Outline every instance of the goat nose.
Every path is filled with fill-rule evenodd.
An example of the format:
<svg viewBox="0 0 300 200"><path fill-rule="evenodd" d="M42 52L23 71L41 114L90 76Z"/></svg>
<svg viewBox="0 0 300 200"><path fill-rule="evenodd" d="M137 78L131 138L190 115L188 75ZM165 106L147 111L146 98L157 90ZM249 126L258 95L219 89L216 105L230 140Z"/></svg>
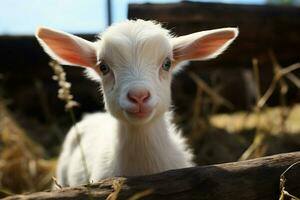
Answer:
<svg viewBox="0 0 300 200"><path fill-rule="evenodd" d="M137 104L142 104L146 102L150 97L150 92L148 90L144 89L136 89L134 90L130 90L127 95L127 99L128 98L130 102Z"/></svg>

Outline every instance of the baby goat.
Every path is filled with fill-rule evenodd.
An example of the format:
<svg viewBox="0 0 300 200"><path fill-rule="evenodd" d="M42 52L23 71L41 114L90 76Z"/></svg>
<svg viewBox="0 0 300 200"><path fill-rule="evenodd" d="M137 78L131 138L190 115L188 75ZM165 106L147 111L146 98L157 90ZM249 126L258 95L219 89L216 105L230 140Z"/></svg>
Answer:
<svg viewBox="0 0 300 200"><path fill-rule="evenodd" d="M163 28L156 22L140 20L129 20L111 26L100 35L100 39L95 42L90 42L73 35L47 28L38 28L36 35L39 42L47 53L61 64L79 66L86 68L88 76L101 83L106 107L109 113L97 113L88 115L76 125L81 135L81 142L90 176L88 181L82 164L80 148L77 144L75 127L71 129L65 140L58 164L57 173L57 180L62 186L83 184L90 180L94 182L107 177L118 176L134 176L145 175L175 169L193 166L192 153L187 147L183 139L171 123L168 111L171 101L171 92L170 87L172 79L172 73L180 68L180 63L189 60L205 60L213 58L223 52L238 35L238 28L224 28L200 32L178 37L172 36L169 31Z"/></svg>

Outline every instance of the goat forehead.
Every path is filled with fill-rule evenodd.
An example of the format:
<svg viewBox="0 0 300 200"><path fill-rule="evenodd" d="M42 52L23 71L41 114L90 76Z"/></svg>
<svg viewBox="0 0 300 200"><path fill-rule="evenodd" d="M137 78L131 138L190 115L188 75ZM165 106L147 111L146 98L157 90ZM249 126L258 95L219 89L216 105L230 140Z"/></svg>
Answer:
<svg viewBox="0 0 300 200"><path fill-rule="evenodd" d="M126 22L112 27L107 30L102 36L102 41L100 53L100 58L113 62L114 65L122 66L123 65L133 65L137 66L146 64L151 65L162 61L165 57L170 55L171 53L170 37L167 30L162 28L155 24L145 21L141 24L136 21L131 22Z"/></svg>
<svg viewBox="0 0 300 200"><path fill-rule="evenodd" d="M149 33L156 32L161 34L162 35L169 37L169 31L166 29L162 28L160 24L152 21L136 20L127 20L127 21L119 23L117 23L111 26L104 32L102 36L105 37L108 35L112 35L116 33L119 33L130 36L130 35L134 36L141 35L147 35L147 33Z"/></svg>

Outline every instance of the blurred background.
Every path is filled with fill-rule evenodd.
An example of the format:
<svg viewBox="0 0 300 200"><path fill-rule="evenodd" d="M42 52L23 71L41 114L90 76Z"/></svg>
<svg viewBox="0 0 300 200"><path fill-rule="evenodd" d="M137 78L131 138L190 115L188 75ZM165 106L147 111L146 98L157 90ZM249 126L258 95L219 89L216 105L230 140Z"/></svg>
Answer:
<svg viewBox="0 0 300 200"><path fill-rule="evenodd" d="M135 18L157 20L177 35L182 35L203 30L225 27L237 27L241 30L239 37L227 51L216 59L203 62L191 62L184 71L176 75L172 87L177 92L172 95L175 113L174 121L183 131L196 156L195 162L200 165L239 161L269 155L300 150L300 23L300 0L228 0L200 1L158 0L75 0L22 0L0 0L0 198L11 194L38 191L50 188L58 156L65 134L73 123L64 109L64 103L57 98L58 84L52 80L53 72L49 65L50 58L43 52L33 35L38 26L47 26L75 34L91 41L96 40L97 34L113 23ZM75 108L76 119L80 120L84 113L103 111L102 95L98 91L98 85L84 78L81 68L64 67L67 74L67 80L72 83L72 93L76 101L80 103L80 107Z"/></svg>

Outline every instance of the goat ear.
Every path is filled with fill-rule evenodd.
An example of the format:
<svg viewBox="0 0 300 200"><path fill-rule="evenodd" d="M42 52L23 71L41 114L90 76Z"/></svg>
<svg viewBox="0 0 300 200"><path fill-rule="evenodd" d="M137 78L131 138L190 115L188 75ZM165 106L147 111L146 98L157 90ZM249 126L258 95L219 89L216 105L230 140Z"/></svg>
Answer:
<svg viewBox="0 0 300 200"><path fill-rule="evenodd" d="M232 42L236 38L238 34L238 28L223 28L221 29L217 29L199 32L183 36L177 37L172 39L173 53L173 57L176 63L187 60L206 60L214 58L223 52Z"/></svg>
<svg viewBox="0 0 300 200"><path fill-rule="evenodd" d="M73 65L87 67L91 67L95 66L97 62L96 49L93 43L68 33L63 32L47 28L42 27L37 29L36 36L39 42L45 51L51 57L59 62L59 63L67 65Z"/></svg>

